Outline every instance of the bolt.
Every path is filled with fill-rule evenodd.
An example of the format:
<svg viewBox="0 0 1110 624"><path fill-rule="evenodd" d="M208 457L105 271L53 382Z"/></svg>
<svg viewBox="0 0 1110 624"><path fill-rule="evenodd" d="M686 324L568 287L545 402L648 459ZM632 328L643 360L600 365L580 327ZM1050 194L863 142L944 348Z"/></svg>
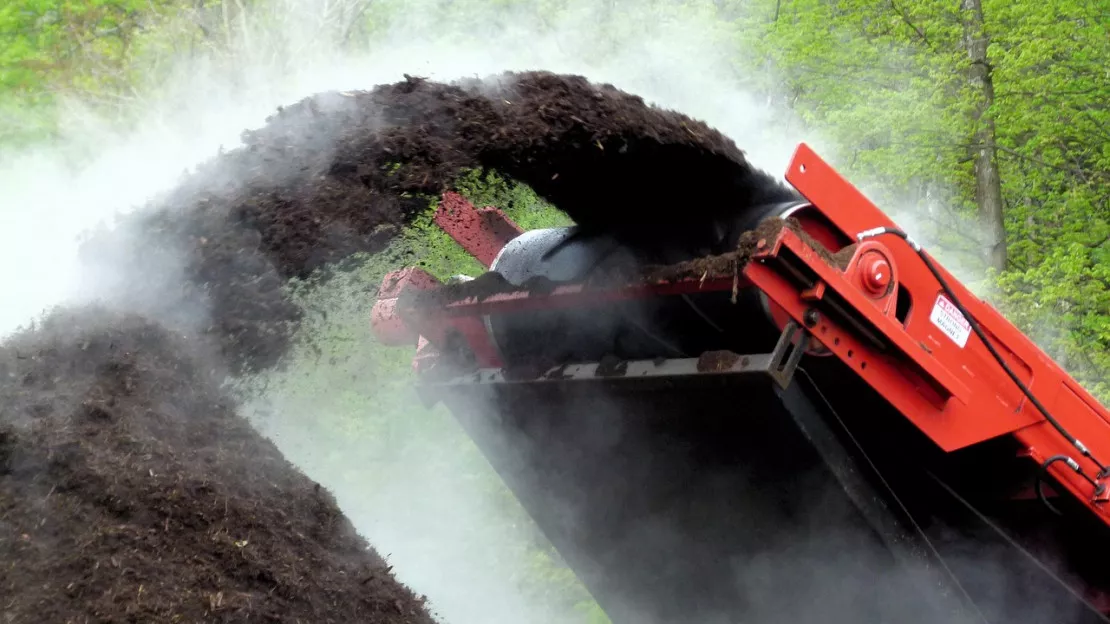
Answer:
<svg viewBox="0 0 1110 624"><path fill-rule="evenodd" d="M820 315L818 311L812 308L805 311L803 316L803 320L804 324L808 327L814 327L818 323L820 319Z"/></svg>
<svg viewBox="0 0 1110 624"><path fill-rule="evenodd" d="M891 266L885 257L877 253L870 253L863 258L859 264L862 275L862 280L866 289L877 295L885 294L891 282Z"/></svg>

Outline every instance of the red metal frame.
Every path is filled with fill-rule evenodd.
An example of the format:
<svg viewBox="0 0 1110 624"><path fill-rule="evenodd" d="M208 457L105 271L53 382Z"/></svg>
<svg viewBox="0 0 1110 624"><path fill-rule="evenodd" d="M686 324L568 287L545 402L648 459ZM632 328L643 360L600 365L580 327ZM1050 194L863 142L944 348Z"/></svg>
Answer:
<svg viewBox="0 0 1110 624"><path fill-rule="evenodd" d="M1039 463L1056 454L1073 456L1090 476L1098 473L1098 467L1080 457L1078 451L1029 402L973 333L962 348L930 321L930 313L944 295L939 284L908 242L893 239L888 246L892 261L900 269L900 284L908 288L914 302L904 328L885 327L887 336L906 345L905 336L915 343L907 354L914 363L947 372L958 384L940 409L928 407L917 398L923 394L890 376L874 377L874 370L889 369L891 365L854 369L945 450L952 450L1005 433L1013 433L1031 459ZM940 266L943 278L1028 388L1072 435L1082 441L1096 458L1110 459L1110 413L1046 354L994 308L976 297ZM806 145L801 144L785 177L841 231L851 235L876 227L896 227L890 219ZM1096 495L1092 485L1061 462L1048 469L1067 491L1084 501L1105 522L1110 523L1110 511L1106 508L1107 493ZM745 272L750 279L796 319L809 307L784 288L775 288L775 277L749 264ZM858 345L849 356L849 336L832 348L850 366L875 354Z"/></svg>
<svg viewBox="0 0 1110 624"><path fill-rule="evenodd" d="M504 245L524 231L499 209L491 207L479 209L456 192L446 192L442 196L433 221L466 251L485 266L490 267ZM424 326L422 331L397 310L398 301L407 293L417 290L429 290L442 285L440 281L425 271L414 267L388 273L382 280L371 315L372 329L379 340L385 344L396 346L415 344L420 339L419 347L424 353L422 359L426 359L430 350L425 332L435 329ZM432 330L431 335L442 335Z"/></svg>
<svg viewBox="0 0 1110 624"><path fill-rule="evenodd" d="M404 269L386 274L379 289L371 314L371 327L378 340L384 344L392 346L414 345L422 336L427 336L428 328L418 329L397 310L399 302L405 294L414 290L429 290L442 285L435 277L416 267L409 267Z"/></svg>
<svg viewBox="0 0 1110 624"><path fill-rule="evenodd" d="M500 250L511 240L522 233L522 229L498 209L491 207L477 209L458 193L446 192L442 197L434 218L435 223L457 242L470 254L485 266L490 267Z"/></svg>
<svg viewBox="0 0 1110 624"><path fill-rule="evenodd" d="M1031 405L974 333L967 332L936 279L908 242L892 236L858 243L845 267L835 266L796 232L786 227L771 239L761 241L754 257L737 276L713 276L700 280L632 284L603 292L575 284L563 285L544 295L512 292L456 301L434 309L396 309L400 289L432 287L422 275L410 273L383 285L374 313L375 329L393 343L419 335L435 346L452 328L462 335L482 368L502 365L482 321L484 315L561 307L601 305L617 300L749 287L758 288L767 296L780 321L787 317L808 328L813 337L854 371L942 449L952 451L1010 434L1023 445L1023 455L1039 463L1058 453L1076 458L1090 477L1099 471ZM1110 461L1110 413L1030 340L991 306L981 301L941 267L942 275L1018 376L1067 430L1087 445L1094 457ZM797 150L785 178L803 194L828 225L851 240L862 231L896 224L803 143ZM446 196L436 221L487 266L518 229L493 208L477 211L460 198ZM1064 489L1082 501L1108 525L1107 488L1100 492L1061 461L1047 468ZM788 264L803 269L811 283L800 285L795 274L783 269ZM910 305L899 315L899 296ZM813 311L839 309L839 316Z"/></svg>

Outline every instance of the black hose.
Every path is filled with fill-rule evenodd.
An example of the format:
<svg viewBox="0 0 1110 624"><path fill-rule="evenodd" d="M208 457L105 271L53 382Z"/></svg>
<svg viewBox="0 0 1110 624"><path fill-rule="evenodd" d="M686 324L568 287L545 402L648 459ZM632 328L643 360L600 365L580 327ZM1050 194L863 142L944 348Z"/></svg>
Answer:
<svg viewBox="0 0 1110 624"><path fill-rule="evenodd" d="M892 234L905 240L921 259L954 304L997 362L1035 407L1043 414L1047 421L1081 453L1099 467L1098 479L1110 475L1110 469L1091 454L1088 448L1065 429L1062 425L1033 394L1010 367L988 338L973 315L968 311L952 290L936 265L922 247L904 232L896 228L882 227L860 233L857 238L861 241L868 238L885 234ZM1102 486L1091 479L1075 464L1074 469L1096 487L1096 492L1101 492ZM1044 467L1053 462L1058 460L1054 458L1046 462Z"/></svg>
<svg viewBox="0 0 1110 624"><path fill-rule="evenodd" d="M1065 462L1079 473L1078 465L1071 457L1064 455L1055 455L1044 462L1036 474L1035 481L1035 490L1039 500L1051 511L1057 515L1063 515L1060 511L1051 504L1044 493L1043 488L1044 479L1048 474L1048 468L1054 463L1061 461Z"/></svg>
<svg viewBox="0 0 1110 624"><path fill-rule="evenodd" d="M1035 489L1038 497L1045 506L1058 515L1062 515L1057 509L1050 504L1043 492L1043 483L1044 477L1048 476L1048 467L1057 462L1063 461L1078 474L1091 484L1095 491L1096 496L1102 494L1106 486L1093 480L1085 473L1074 459L1066 455L1060 454L1051 457L1044 462L1037 473L1035 481Z"/></svg>

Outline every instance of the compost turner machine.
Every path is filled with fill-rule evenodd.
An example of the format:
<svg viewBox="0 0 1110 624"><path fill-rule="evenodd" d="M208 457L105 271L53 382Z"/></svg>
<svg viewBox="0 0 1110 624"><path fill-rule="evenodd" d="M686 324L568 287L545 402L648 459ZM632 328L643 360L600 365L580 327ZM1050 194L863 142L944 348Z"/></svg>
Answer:
<svg viewBox="0 0 1110 624"><path fill-rule="evenodd" d="M435 221L490 271L441 283L416 267L386 276L373 312L374 333L386 344L415 346L420 395L427 404L445 403L614 622L899 622L1105 622L1110 608L1105 550L1110 543L1110 413L996 310L976 297L804 143L794 155L785 179L798 191L799 201L765 206L739 206L732 222L714 224L716 241L710 250L658 247L648 251L575 227L523 231L495 208L476 209L456 194L445 195Z"/></svg>

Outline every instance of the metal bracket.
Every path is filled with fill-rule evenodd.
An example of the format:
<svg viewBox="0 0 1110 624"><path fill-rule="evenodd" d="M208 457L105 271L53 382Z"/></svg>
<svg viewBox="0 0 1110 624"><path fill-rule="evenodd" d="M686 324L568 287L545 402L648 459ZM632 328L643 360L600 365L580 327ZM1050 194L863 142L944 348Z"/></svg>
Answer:
<svg viewBox="0 0 1110 624"><path fill-rule="evenodd" d="M794 374L801 359L809 345L810 335L794 321L790 321L783 330L775 347L771 354L771 360L768 372L771 377L781 388L786 389L791 382ZM800 332L797 344L794 344L794 336Z"/></svg>
<svg viewBox="0 0 1110 624"><path fill-rule="evenodd" d="M683 383L723 381L727 383L742 377L767 375L781 388L786 389L790 384L800 361L810 343L810 334L792 320L784 329L772 354L739 355L728 351L711 351L694 358L597 362L561 365L540 373L520 377L498 368L484 368L452 378L418 384L421 389L429 393L428 400L433 401L435 393L469 387L513 385L536 385L596 383L629 384L647 386Z"/></svg>

